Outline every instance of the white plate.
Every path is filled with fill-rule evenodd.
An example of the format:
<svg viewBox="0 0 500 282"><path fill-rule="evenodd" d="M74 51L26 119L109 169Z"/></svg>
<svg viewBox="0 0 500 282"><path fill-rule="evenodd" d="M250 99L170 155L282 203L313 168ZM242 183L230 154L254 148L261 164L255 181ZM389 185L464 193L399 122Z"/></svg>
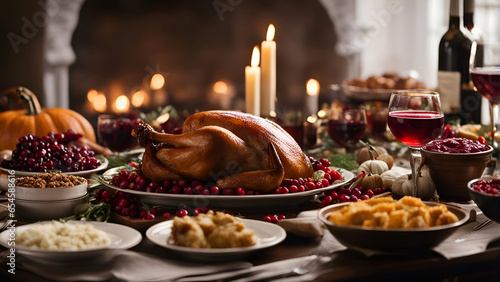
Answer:
<svg viewBox="0 0 500 282"><path fill-rule="evenodd" d="M21 254L30 259L42 263L54 263L52 262L62 263L66 262L69 263L92 259L96 258L112 250L127 249L135 246L142 241L142 234L134 229L127 226L112 223L89 221L67 221L71 224L83 224L87 223L93 225L95 228L106 232L111 241L111 245L103 247L75 250L47 250L31 248L17 244L15 245L16 253ZM13 247L9 245L9 237L12 231L8 229L0 233L0 245L9 249ZM24 231L36 224L49 224L53 221L44 221L15 227L15 232ZM10 241L11 243L16 241Z"/></svg>
<svg viewBox="0 0 500 282"><path fill-rule="evenodd" d="M101 165L94 169L90 170L79 171L73 172L61 172L64 174L76 176L87 177L96 172L101 171L107 168L109 163L107 158L106 158L102 156L96 156L101 163ZM42 173L43 172L38 172L18 171L14 171L14 176L17 177L31 176ZM5 173L9 175L10 170L2 167L0 167L0 170Z"/></svg>
<svg viewBox="0 0 500 282"><path fill-rule="evenodd" d="M173 220L170 220L159 223L152 226L146 231L146 237L157 245L171 250L188 259L199 261L222 261L237 260L243 258L253 252L274 246L283 241L286 237L286 231L281 227L276 224L255 220L245 219L241 219L247 228L254 230L257 240L256 245L247 247L233 248L224 248L202 249L178 246L168 243L169 238L173 224Z"/></svg>
<svg viewBox="0 0 500 282"><path fill-rule="evenodd" d="M338 169L344 178L344 181L323 188L302 192L283 194L247 195L242 196L230 195L196 195L176 194L158 193L139 191L127 189L122 189L111 184L100 178L101 183L113 189L127 193L136 195L142 201L148 204L168 206L177 208L182 205L198 207L204 207L206 206L214 208L249 210L278 209L286 209L293 208L313 199L319 194L325 191L341 186L345 184L354 177L353 173L344 169ZM107 170L103 173L103 177L113 176L121 171L124 167L118 167Z"/></svg>

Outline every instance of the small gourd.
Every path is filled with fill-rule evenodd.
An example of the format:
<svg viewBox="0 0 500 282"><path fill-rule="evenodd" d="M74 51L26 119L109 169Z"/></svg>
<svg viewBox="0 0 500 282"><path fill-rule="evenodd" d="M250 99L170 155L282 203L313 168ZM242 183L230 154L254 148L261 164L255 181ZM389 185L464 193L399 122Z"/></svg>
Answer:
<svg viewBox="0 0 500 282"><path fill-rule="evenodd" d="M363 171L367 174L377 174L379 175L389 170L387 163L381 160L370 160L363 162L359 167L357 171L358 175L362 173Z"/></svg>
<svg viewBox="0 0 500 282"><path fill-rule="evenodd" d="M376 158L379 160L383 160L382 161L386 162L386 165L387 163L389 169L391 169L393 167L394 161L393 157L391 155L387 154L382 154L384 155L380 155Z"/></svg>
<svg viewBox="0 0 500 282"><path fill-rule="evenodd" d="M380 175L383 181L383 187L392 189L393 183L399 176L402 176L393 170L389 170L387 171L386 171Z"/></svg>
<svg viewBox="0 0 500 282"><path fill-rule="evenodd" d="M428 200L432 198L435 194L435 187L434 183L430 177L419 172L417 179L417 191L418 197L424 200ZM392 191L395 195L400 197L413 194L412 179L412 174L408 174L399 177L395 179L392 185Z"/></svg>
<svg viewBox="0 0 500 282"><path fill-rule="evenodd" d="M368 160L372 160L377 158L381 155L385 155L388 154L387 150L383 147L376 146L372 146L368 144L366 144L366 146L358 150L356 154L356 161L358 164L362 164L364 162Z"/></svg>
<svg viewBox="0 0 500 282"><path fill-rule="evenodd" d="M362 180L360 181L359 185L363 187L365 189L369 189L382 188L383 186L383 181L380 175L376 174L369 174L365 176L364 176Z"/></svg>

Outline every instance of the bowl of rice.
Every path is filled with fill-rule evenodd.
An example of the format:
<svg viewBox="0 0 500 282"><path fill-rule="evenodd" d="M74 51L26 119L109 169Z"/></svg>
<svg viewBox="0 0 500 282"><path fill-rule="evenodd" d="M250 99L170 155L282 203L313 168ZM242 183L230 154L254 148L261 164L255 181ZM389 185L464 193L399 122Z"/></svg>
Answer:
<svg viewBox="0 0 500 282"><path fill-rule="evenodd" d="M87 192L88 183L86 179L78 176L67 175L60 173L43 173L30 176L20 177L15 180L15 194L16 200L39 201L48 201L67 200L79 198L85 195Z"/></svg>

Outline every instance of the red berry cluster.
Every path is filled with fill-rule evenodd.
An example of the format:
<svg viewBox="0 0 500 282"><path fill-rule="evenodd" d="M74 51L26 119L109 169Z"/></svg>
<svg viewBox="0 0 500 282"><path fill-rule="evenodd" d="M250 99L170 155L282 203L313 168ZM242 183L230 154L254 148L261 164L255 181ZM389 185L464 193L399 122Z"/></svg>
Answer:
<svg viewBox="0 0 500 282"><path fill-rule="evenodd" d="M15 149L12 154L12 159L4 161L0 164L5 168L22 171L37 172L44 172L52 170L59 170L63 172L67 172L89 170L95 169L100 165L100 161L94 157L95 153L88 146L79 147L70 144L79 139L83 135L75 133L71 129L64 133L57 133L51 132L42 137L38 137L34 134L30 134L20 137Z"/></svg>
<svg viewBox="0 0 500 282"><path fill-rule="evenodd" d="M284 179L279 187L275 188L274 193L277 194L283 194L301 192L318 189L321 188L326 187L332 184L336 181L341 179L344 177L336 170L330 168L331 164L329 160L325 158L316 161L313 157L309 157L310 160L313 166L314 171L323 171L324 173L323 179L315 181L313 178L285 179Z"/></svg>
<svg viewBox="0 0 500 282"><path fill-rule="evenodd" d="M386 192L390 191L390 189L381 187L382 188L369 189L365 189L359 185L351 190L352 189L340 187L324 192L325 196L321 199L321 206L324 207L333 204L347 202L355 202L361 200L367 200L371 198L376 195Z"/></svg>
<svg viewBox="0 0 500 282"><path fill-rule="evenodd" d="M241 196L248 195L261 195L261 192L247 189L240 187L233 189L221 189L217 186L210 184L203 183L197 180L167 180L160 182L149 180L134 169L133 171L122 170L111 179L111 184L122 189L159 193L195 195L237 195ZM342 179L342 175L334 169L330 168L330 162L326 159L317 160L310 158L315 172L320 170L324 172L324 178L315 182L312 178L284 179L280 186L275 189L273 193L280 194L302 192L330 186L334 181Z"/></svg>
<svg viewBox="0 0 500 282"><path fill-rule="evenodd" d="M122 216L128 216L132 218L152 220L159 216L165 219L169 219L173 215L180 217L183 217L189 215L188 210L183 208L176 210L164 210L163 208L153 207L149 207L141 203L138 198L130 194L119 191L115 193L111 193L105 189L101 189L96 191L94 195L97 201L106 203L110 205L112 210ZM192 210L192 215L195 216L201 213L207 213L210 209L207 207L199 207Z"/></svg>
<svg viewBox="0 0 500 282"><path fill-rule="evenodd" d="M490 180L480 180L476 182L474 182L473 187L474 191L481 192L489 194L493 196L499 196L500 183L500 179L492 179Z"/></svg>
<svg viewBox="0 0 500 282"><path fill-rule="evenodd" d="M281 214L269 215L271 214L264 216L264 221L272 223L278 223L278 221L286 218L285 215Z"/></svg>

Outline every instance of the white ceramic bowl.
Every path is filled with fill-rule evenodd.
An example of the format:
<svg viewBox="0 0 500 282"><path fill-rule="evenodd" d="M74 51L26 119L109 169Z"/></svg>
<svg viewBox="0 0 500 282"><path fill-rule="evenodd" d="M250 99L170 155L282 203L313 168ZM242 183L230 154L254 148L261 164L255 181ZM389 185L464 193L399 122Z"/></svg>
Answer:
<svg viewBox="0 0 500 282"><path fill-rule="evenodd" d="M66 187L48 188L35 188L31 187L15 186L15 196L16 200L31 200L44 201L67 200L76 198L86 195L87 191L88 184L86 180L84 183L78 185Z"/></svg>
<svg viewBox="0 0 500 282"><path fill-rule="evenodd" d="M43 201L39 200L29 200L15 199L15 215L24 219L35 220L55 220L66 217L79 214L85 211L89 206L89 196L87 192L85 195L71 199Z"/></svg>

